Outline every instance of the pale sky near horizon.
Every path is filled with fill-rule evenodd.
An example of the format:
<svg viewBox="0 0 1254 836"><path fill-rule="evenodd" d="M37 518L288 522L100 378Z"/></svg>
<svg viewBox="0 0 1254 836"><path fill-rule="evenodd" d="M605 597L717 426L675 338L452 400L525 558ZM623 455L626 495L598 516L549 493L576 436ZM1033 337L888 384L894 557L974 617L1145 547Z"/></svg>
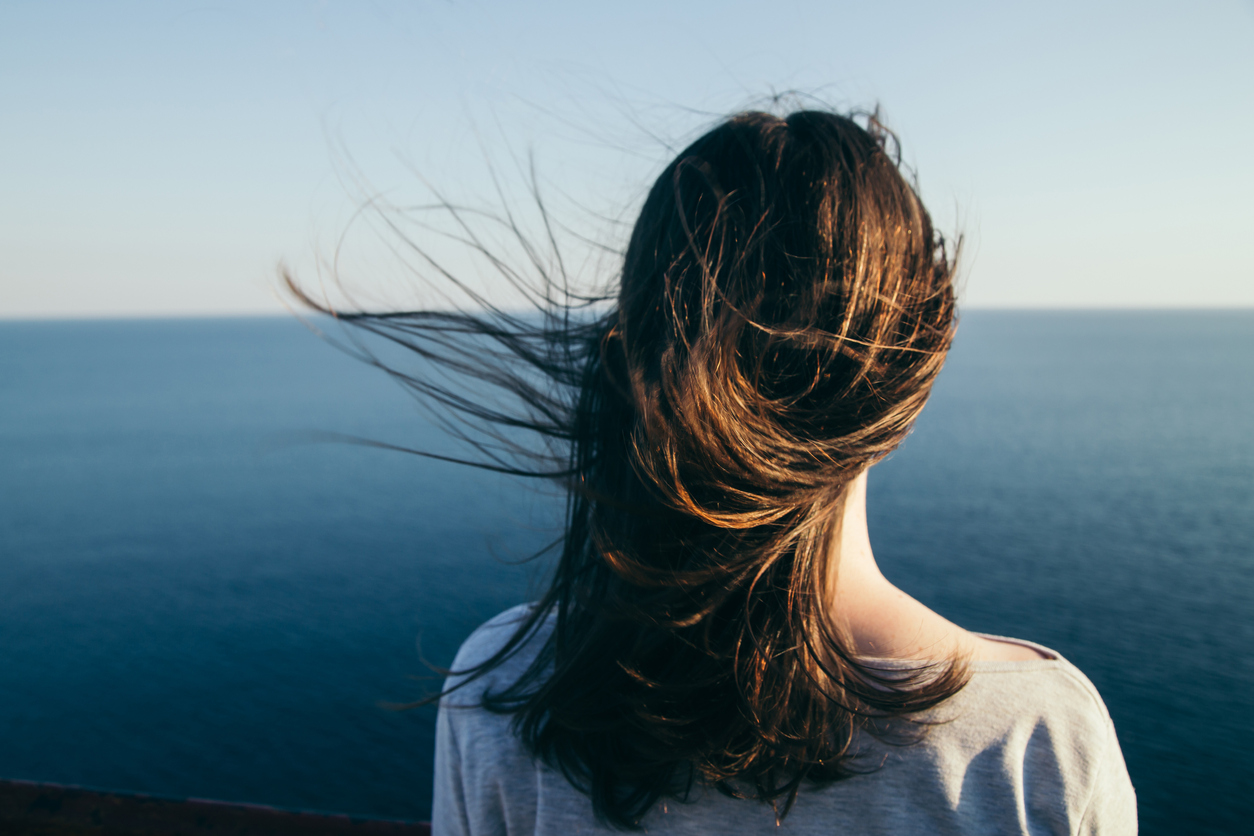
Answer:
<svg viewBox="0 0 1254 836"><path fill-rule="evenodd" d="M457 201L491 197L487 159L519 200L517 162L531 153L557 216L606 240L591 219L602 214L625 219L668 156L723 114L791 89L839 107L882 107L940 227L965 235L963 301L970 307L1254 307L1254 4L1249 1L1016 3L840 2L492 2L375 0L371 2L169 2L11 2L0 5L0 318L281 313L274 267L282 259L311 283L347 228L345 271L353 288L393 287L404 266L352 216L367 196L402 205L425 202L421 177Z"/></svg>

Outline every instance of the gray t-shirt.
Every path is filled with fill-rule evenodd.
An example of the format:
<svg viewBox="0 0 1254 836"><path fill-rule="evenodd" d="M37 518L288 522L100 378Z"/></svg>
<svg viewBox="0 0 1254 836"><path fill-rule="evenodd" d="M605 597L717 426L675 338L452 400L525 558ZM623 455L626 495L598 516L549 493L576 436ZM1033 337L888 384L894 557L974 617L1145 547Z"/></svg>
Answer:
<svg viewBox="0 0 1254 836"><path fill-rule="evenodd" d="M1052 651L1024 642L1055 658L1020 662L973 662L971 681L961 692L924 716L939 721L915 744L894 747L870 740L879 769L818 789L804 789L780 825L770 805L732 798L698 785L688 802L659 801L641 823L649 834L882 834L888 836L967 834L1136 834L1136 801L1110 717L1096 689L1079 670ZM541 634L501 667L442 700L437 727L433 819L434 836L457 834L586 834L619 832L596 820L589 798L571 786L559 772L532 758L510 730L511 718L474 707L483 689L510 685L525 668L545 636ZM460 648L453 670L463 670L486 659L509 638L525 611L526 604L503 613L481 626Z"/></svg>

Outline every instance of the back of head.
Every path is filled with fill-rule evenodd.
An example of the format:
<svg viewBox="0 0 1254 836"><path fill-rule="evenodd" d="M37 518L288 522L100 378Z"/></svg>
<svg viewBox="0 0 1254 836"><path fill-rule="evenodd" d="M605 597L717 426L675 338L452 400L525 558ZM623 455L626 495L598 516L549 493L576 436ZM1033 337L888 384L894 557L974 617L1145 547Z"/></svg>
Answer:
<svg viewBox="0 0 1254 836"><path fill-rule="evenodd" d="M886 688L854 658L829 613L825 591L843 491L854 477L901 442L922 407L951 341L955 316L950 263L922 205L887 150L887 133L832 113L803 111L782 119L756 112L735 116L692 144L662 173L646 201L626 252L617 307L604 321L582 373L579 401L571 422L574 487L562 560L538 615L557 612L555 633L527 676L485 704L515 713L525 743L589 793L600 816L629 827L657 800L702 780L741 795L789 804L803 781L833 781L850 773L850 740L868 716L899 716L933 705L962 687L960 668Z"/></svg>
<svg viewBox="0 0 1254 836"><path fill-rule="evenodd" d="M616 330L637 416L634 441L642 476L672 506L718 527L740 529L776 521L811 505L831 506L850 478L897 446L921 408L951 340L955 312L949 266L922 205L885 149L886 135L869 133L848 117L804 110L782 119L754 112L734 117L687 148L662 174L648 197L626 255Z"/></svg>

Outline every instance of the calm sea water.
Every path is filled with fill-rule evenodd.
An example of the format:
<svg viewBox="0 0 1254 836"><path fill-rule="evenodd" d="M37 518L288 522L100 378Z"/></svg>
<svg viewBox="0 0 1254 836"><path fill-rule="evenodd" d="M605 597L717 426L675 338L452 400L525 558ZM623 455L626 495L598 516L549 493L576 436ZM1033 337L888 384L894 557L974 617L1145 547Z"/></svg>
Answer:
<svg viewBox="0 0 1254 836"><path fill-rule="evenodd" d="M310 431L336 431L448 451L450 443L391 381L326 345L295 322L280 320L0 323L0 776L418 819L429 815L433 716L429 709L398 713L383 706L424 694L425 659L440 665L478 622L534 593L539 568L516 563L553 536L553 498L517 481L395 453L310 440ZM1142 833L1237 833L1254 813L1254 379L1254 312L1048 313L976 312L965 317L952 358L914 435L871 475L871 534L886 574L925 602L968 628L1029 638L1057 648L1089 674L1109 704L1141 802Z"/></svg>

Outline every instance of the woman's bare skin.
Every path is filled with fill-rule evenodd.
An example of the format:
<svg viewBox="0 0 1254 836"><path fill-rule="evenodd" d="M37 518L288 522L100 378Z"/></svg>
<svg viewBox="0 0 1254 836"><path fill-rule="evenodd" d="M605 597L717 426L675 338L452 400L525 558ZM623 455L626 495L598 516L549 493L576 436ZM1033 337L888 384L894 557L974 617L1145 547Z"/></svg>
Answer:
<svg viewBox="0 0 1254 836"><path fill-rule="evenodd" d="M938 661L964 657L972 661L1029 661L1051 658L1026 645L983 638L954 624L891 584L879 570L870 545L866 515L866 470L848 488L844 505L837 557L833 562L834 582L829 585L833 615L852 638L854 652L863 657L926 661Z"/></svg>

